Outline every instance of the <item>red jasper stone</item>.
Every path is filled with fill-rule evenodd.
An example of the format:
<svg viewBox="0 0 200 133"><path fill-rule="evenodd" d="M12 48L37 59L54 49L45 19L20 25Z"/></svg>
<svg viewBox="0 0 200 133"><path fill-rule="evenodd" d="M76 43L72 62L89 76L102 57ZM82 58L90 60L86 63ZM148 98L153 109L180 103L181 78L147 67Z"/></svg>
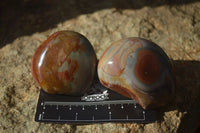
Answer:
<svg viewBox="0 0 200 133"><path fill-rule="evenodd" d="M45 92L55 94L79 95L81 95L89 88L93 81L96 72L96 68L97 60L95 52L92 46L86 37L76 32L70 31L60 31L53 34L39 46L34 55L32 59L32 74L34 78L39 85Z"/></svg>

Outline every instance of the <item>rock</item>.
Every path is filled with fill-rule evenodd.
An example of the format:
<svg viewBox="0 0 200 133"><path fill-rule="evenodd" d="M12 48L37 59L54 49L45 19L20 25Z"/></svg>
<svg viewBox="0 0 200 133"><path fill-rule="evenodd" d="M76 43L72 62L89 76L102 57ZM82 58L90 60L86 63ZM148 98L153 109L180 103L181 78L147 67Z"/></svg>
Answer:
<svg viewBox="0 0 200 133"><path fill-rule="evenodd" d="M157 0L155 3L134 1L128 1L127 3L120 1L69 1L67 4L66 1L53 2L46 0L43 2L29 0L27 1L21 1L12 5L7 0L8 6L1 3L3 23L0 23L0 31L1 35L0 40L0 105L0 132L85 132L94 132L98 133L105 132L122 132L126 133L141 132L149 133L153 132L157 133L162 132L183 132L185 131L198 132L200 124L199 109L200 108L199 101L200 85L199 81L200 77L200 18L200 2L191 1L180 4ZM33 79L31 73L31 59L37 47L51 34L60 30L73 30L79 32L88 38L94 47L98 58L99 58L107 47L113 42L122 38L133 36L134 37L142 37L151 40L163 48L168 55L172 60L176 76L177 87L176 98L167 106L158 110L158 122L147 124L125 123L110 123L82 125L56 124L52 124L38 123L34 121L37 102L40 88ZM188 124L188 120L192 122L196 124Z"/></svg>

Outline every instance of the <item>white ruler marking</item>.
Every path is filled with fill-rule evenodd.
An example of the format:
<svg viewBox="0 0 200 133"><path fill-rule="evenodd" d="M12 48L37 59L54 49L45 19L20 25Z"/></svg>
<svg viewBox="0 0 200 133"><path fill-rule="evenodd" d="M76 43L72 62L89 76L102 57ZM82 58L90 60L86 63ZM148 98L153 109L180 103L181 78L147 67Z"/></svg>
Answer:
<svg viewBox="0 0 200 133"><path fill-rule="evenodd" d="M76 113L75 121L76 120L77 122L78 113Z"/></svg>
<svg viewBox="0 0 200 133"><path fill-rule="evenodd" d="M39 118L37 119L41 120L42 114L39 114Z"/></svg>
<svg viewBox="0 0 200 133"><path fill-rule="evenodd" d="M109 113L109 120L111 120L111 117L112 113L110 111Z"/></svg>
<svg viewBox="0 0 200 133"><path fill-rule="evenodd" d="M110 109L110 104L108 104L108 109Z"/></svg>

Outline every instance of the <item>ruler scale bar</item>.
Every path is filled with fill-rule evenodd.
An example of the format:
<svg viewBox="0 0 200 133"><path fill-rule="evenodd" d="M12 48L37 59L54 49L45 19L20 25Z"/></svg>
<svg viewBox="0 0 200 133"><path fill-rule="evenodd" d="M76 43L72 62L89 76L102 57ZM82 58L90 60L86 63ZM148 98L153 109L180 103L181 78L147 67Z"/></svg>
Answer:
<svg viewBox="0 0 200 133"><path fill-rule="evenodd" d="M142 119L127 119L129 120L125 119L112 119L98 120L77 120L81 122L81 121L84 122L88 122L86 121L90 122L95 121L93 122L97 121L97 122L101 121L105 121L106 122L107 121L108 122L121 121L119 122L126 121L144 121L145 119L146 118ZM62 122L63 121L70 122L74 122L74 120L69 120L55 119L41 119L43 120L50 121L54 121L58 122L58 120Z"/></svg>
<svg viewBox="0 0 200 133"><path fill-rule="evenodd" d="M62 102L50 101L44 102L44 106L47 105L98 105L113 104L125 104L132 103L136 104L136 101L132 100L116 100L114 101L108 101L94 102Z"/></svg>
<svg viewBox="0 0 200 133"><path fill-rule="evenodd" d="M145 111L143 114L143 118L139 119L129 119L127 114L126 119L112 119L111 114L111 112L109 112L109 119L105 119L99 120L100 119L95 119L94 115L91 120L81 120L78 121L89 121L93 120L94 121L114 121L112 120L117 121L128 121L126 120L130 121L134 121L132 120L137 121L135 120L139 121L142 120L140 121L145 120ZM58 117L58 119L47 119L43 118L43 114L40 114L39 116L39 120L45 120L49 121L47 120L52 121L59 121L57 120L62 121L72 121L72 123L75 119L77 122L78 118L78 113L76 113L76 116L74 120L65 120L60 118L60 114Z"/></svg>
<svg viewBox="0 0 200 133"><path fill-rule="evenodd" d="M35 118L35 121L39 122L68 123L72 123L83 124L92 123L115 122L126 122L147 123L151 123L156 121L156 112L152 110L145 110L133 100L123 96L117 93L102 86L99 82L95 82L94 88L100 88L100 90L105 90L109 94L102 92L88 95L81 97L77 97L62 95L54 95L46 93L42 90L40 91ZM97 100L95 101L90 101L90 99Z"/></svg>

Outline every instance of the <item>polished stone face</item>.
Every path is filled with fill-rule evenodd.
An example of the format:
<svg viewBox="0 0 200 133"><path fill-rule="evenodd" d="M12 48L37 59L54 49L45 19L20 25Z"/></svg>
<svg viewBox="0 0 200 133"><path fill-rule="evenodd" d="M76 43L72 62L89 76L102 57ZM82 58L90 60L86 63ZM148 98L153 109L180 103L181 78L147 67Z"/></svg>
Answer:
<svg viewBox="0 0 200 133"><path fill-rule="evenodd" d="M172 66L168 57L165 53L159 46L154 43L144 39L140 38L126 38L128 39L123 39L115 42L108 47L101 57L98 66L98 75L100 80L103 85L127 97L134 99L145 109L153 108L157 108L166 104L173 98L175 91L175 84L174 77L172 71Z"/></svg>
<svg viewBox="0 0 200 133"><path fill-rule="evenodd" d="M82 35L78 33L71 31L59 31L50 36L50 37L39 46L34 55L32 61L32 75L39 85L43 90L49 93L56 94L79 95L83 94L91 85L95 75L96 71L97 58L93 48L89 41Z"/></svg>

